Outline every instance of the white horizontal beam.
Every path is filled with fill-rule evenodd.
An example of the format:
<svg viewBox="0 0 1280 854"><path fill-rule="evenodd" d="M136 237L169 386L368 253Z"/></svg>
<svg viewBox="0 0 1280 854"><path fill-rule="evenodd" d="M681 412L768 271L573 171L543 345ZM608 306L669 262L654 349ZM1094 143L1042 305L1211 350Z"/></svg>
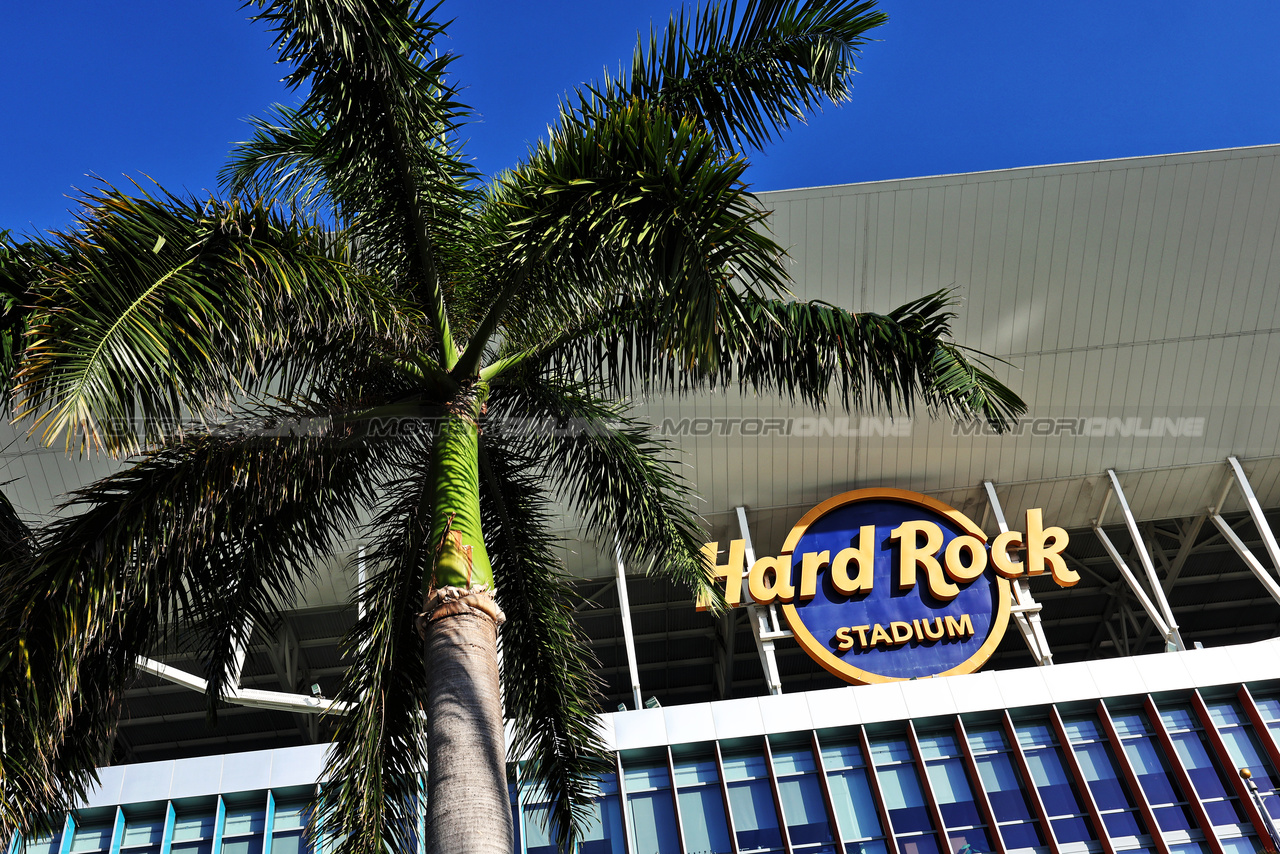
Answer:
<svg viewBox="0 0 1280 854"><path fill-rule="evenodd" d="M237 687L229 690L223 698L228 703L249 707L314 714L348 714L352 709L351 704L305 695ZM178 685L200 693L208 693L207 680L155 660L138 656L137 665L140 670Z"/></svg>

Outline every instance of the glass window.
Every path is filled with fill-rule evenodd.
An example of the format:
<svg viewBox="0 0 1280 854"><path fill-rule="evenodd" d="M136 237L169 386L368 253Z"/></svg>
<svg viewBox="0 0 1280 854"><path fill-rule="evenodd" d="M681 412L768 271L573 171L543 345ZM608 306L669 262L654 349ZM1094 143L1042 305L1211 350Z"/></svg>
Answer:
<svg viewBox="0 0 1280 854"><path fill-rule="evenodd" d="M777 779L782 812L788 827L788 833L794 850L808 852L833 851L834 836L828 820L821 782L818 777L817 766L811 749L807 746L774 748L772 752L773 766Z"/></svg>
<svg viewBox="0 0 1280 854"><path fill-rule="evenodd" d="M1052 731L1046 724L1023 724L1015 727L1019 743L1023 749L1031 775L1059 843L1087 842L1095 838L1085 815L1083 804L1066 770Z"/></svg>
<svg viewBox="0 0 1280 854"><path fill-rule="evenodd" d="M1195 792L1214 826L1240 826L1245 820L1237 800L1228 787L1216 763L1211 756L1198 722L1188 707L1172 707L1160 710L1160 717L1168 731L1178 759L1190 778Z"/></svg>
<svg viewBox="0 0 1280 854"><path fill-rule="evenodd" d="M821 756L828 779L828 785L847 854L884 854L886 846L883 840L884 834L872 794L860 747L853 744L823 745Z"/></svg>
<svg viewBox="0 0 1280 854"><path fill-rule="evenodd" d="M926 771L935 799L938 804L953 852L958 852L967 848L971 851L990 852L991 846L974 791L968 779L964 760L956 737L949 733L923 735L919 737L921 753L925 760Z"/></svg>
<svg viewBox="0 0 1280 854"><path fill-rule="evenodd" d="M1233 771L1243 768L1249 769L1253 781L1258 787L1268 811L1274 818L1280 818L1280 797L1272 797L1276 792L1276 775L1257 740L1252 727L1237 705L1231 701L1207 703L1210 715L1222 739L1234 766Z"/></svg>
<svg viewBox="0 0 1280 854"><path fill-rule="evenodd" d="M309 815L307 804L303 802L282 803L276 801L271 846L272 854L311 854L311 848L305 836L305 829Z"/></svg>
<svg viewBox="0 0 1280 854"><path fill-rule="evenodd" d="M126 815L125 826L121 847L122 852L129 854L158 854L162 842L165 820L163 816L133 817Z"/></svg>
<svg viewBox="0 0 1280 854"><path fill-rule="evenodd" d="M719 777L714 757L676 760L675 765L676 782L682 825L688 854L728 854L732 849Z"/></svg>
<svg viewBox="0 0 1280 854"><path fill-rule="evenodd" d="M762 750L723 756L723 762L731 809L739 847L741 852L782 852L782 837Z"/></svg>
<svg viewBox="0 0 1280 854"><path fill-rule="evenodd" d="M616 775L608 774L599 780L600 793L591 806L591 816L578 847L579 854L625 854L625 844L620 802Z"/></svg>
<svg viewBox="0 0 1280 854"><path fill-rule="evenodd" d="M170 854L211 854L214 826L214 815L177 814L175 822Z"/></svg>
<svg viewBox="0 0 1280 854"><path fill-rule="evenodd" d="M265 824L265 810L261 808L228 806L224 822L221 854L261 854L263 846L263 835Z"/></svg>
<svg viewBox="0 0 1280 854"><path fill-rule="evenodd" d="M1082 773L1101 815L1108 835L1114 839L1144 836L1147 830L1137 814L1137 806L1120 777L1120 771L1109 746L1106 742L1095 719L1081 717L1064 721L1064 729L1071 744Z"/></svg>
<svg viewBox="0 0 1280 854"><path fill-rule="evenodd" d="M98 822L91 824L85 824L76 828L70 849L73 854L89 854L89 852L107 851L110 847L114 828L114 822Z"/></svg>
<svg viewBox="0 0 1280 854"><path fill-rule="evenodd" d="M21 846L18 849L18 854L58 854L61 844L63 832L59 830L50 836L35 836L25 844L25 848Z"/></svg>
<svg viewBox="0 0 1280 854"><path fill-rule="evenodd" d="M872 760L891 825L900 849L906 854L938 854L937 840L909 745L905 737L874 740L871 745Z"/></svg>
<svg viewBox="0 0 1280 854"><path fill-rule="evenodd" d="M679 841L669 773L665 763L653 763L624 769L624 780L627 799L627 807L631 822L632 839L634 854L680 854Z"/></svg>

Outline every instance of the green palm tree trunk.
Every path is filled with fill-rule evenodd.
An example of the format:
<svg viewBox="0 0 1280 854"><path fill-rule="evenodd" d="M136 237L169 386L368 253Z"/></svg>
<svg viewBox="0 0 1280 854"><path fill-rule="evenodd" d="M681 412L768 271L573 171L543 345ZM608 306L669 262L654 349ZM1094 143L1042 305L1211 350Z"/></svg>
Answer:
<svg viewBox="0 0 1280 854"><path fill-rule="evenodd" d="M434 513L432 533L437 549L434 571L426 581L424 611L420 626L427 648L428 769L430 798L427 807L427 851L431 854L506 854L512 850L512 820L506 780L506 750L497 656L497 631L504 618L494 599L492 570L483 541L480 518L478 472L478 422L488 390L480 383L462 393L437 430L431 461Z"/></svg>

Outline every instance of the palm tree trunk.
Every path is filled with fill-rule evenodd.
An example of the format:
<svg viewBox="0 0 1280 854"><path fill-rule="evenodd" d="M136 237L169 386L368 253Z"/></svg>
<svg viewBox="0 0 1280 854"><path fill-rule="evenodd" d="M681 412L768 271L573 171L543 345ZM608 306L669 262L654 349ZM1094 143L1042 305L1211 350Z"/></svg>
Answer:
<svg viewBox="0 0 1280 854"><path fill-rule="evenodd" d="M509 854L513 849L512 815L507 786L505 744L496 647L498 625L504 619L488 590L448 588L436 592L426 606L422 625L427 643L428 761L427 854Z"/></svg>

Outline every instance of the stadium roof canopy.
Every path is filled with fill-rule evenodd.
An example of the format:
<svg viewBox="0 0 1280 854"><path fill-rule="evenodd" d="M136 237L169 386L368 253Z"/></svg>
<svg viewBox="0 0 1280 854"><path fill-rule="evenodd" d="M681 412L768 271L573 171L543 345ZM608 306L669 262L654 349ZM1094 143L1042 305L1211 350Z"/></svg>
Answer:
<svg viewBox="0 0 1280 854"><path fill-rule="evenodd" d="M1274 571L1257 512L1280 519L1280 323L1280 145L764 193L776 238L791 250L796 295L859 311L883 311L941 288L954 290L957 342L990 355L994 372L1023 395L1030 408L1010 436L928 415L891 419L881 413L818 412L744 392L640 402L636 408L675 447L699 493L710 540L741 537L741 516L759 553L772 553L805 510L842 491L873 486L921 491L960 509L992 533L998 529L993 494L1012 526L1026 508L1043 507L1045 520L1071 530L1070 562L1083 575L1079 586L1064 591L1041 579L1031 583L1047 651L1058 662L1160 651L1168 640L1107 550L1099 529L1161 612L1145 566L1149 561L1185 644L1213 646L1275 637L1280 631L1280 605L1232 540ZM687 594L644 575L646 567L625 567L637 668L628 667L617 567L608 547L578 539L574 520L564 517L565 561L585 597L579 613L601 662L608 707L634 703L633 683L665 705L768 693L769 656L760 654L750 616L742 610L718 619L695 612ZM323 740L326 725L309 715L239 706L226 709L216 729L206 727L203 697L169 681L145 675L131 691L114 759L145 760ZM313 683L331 695L343 666L337 643L355 618L347 600L358 569L358 543L347 560L334 562L320 584L277 626L257 626L242 674L244 687L306 693ZM54 511L56 496L110 467L35 448L15 437L4 453L6 492L35 520ZM786 637L769 641L783 692L839 684ZM1026 666L1037 658L1018 631L1010 631L988 667ZM176 647L164 662L198 677L201 666Z"/></svg>

